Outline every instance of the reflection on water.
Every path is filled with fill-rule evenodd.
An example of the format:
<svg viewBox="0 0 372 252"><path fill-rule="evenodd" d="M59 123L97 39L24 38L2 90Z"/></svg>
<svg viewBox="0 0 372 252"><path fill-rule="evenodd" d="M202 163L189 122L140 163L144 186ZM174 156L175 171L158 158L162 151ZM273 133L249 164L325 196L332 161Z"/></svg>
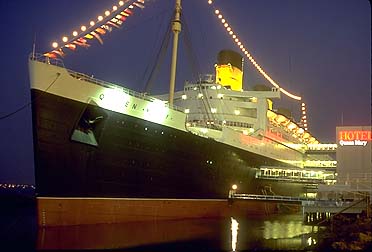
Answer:
<svg viewBox="0 0 372 252"><path fill-rule="evenodd" d="M232 216L231 219L231 237L232 237L231 241L232 247L232 251L236 251L237 238L238 234L239 224Z"/></svg>
<svg viewBox="0 0 372 252"><path fill-rule="evenodd" d="M72 249L76 250L91 249L112 249L126 251L130 250L163 251L188 251L192 250L215 251L220 251L271 250L302 250L316 244L316 239L312 235L312 226L302 224L302 215L288 215L262 218L255 217L220 219L202 219L171 221L156 221L136 222L121 224L107 224L61 227L40 228L38 232L37 249Z"/></svg>
<svg viewBox="0 0 372 252"><path fill-rule="evenodd" d="M282 216L276 216L260 219L249 219L251 218L238 219L239 223L239 240L236 246L236 251L252 250L250 249L261 250L301 250L313 248L317 241L316 239L317 227L313 227L309 225L304 224L301 215L286 215Z"/></svg>
<svg viewBox="0 0 372 252"><path fill-rule="evenodd" d="M208 239L215 236L218 229L210 227L215 227L215 221L209 220L158 221L154 221L138 222L131 222L123 224L106 224L88 225L74 226L56 227L40 228L39 232L37 245L38 249L118 249L131 248L170 243L194 241L200 239Z"/></svg>
<svg viewBox="0 0 372 252"><path fill-rule="evenodd" d="M266 239L274 239L291 238L296 237L300 235L305 233L309 233L313 230L311 226L307 226L302 223L302 221L296 220L282 221L284 220L267 220L263 222L264 226L263 238Z"/></svg>

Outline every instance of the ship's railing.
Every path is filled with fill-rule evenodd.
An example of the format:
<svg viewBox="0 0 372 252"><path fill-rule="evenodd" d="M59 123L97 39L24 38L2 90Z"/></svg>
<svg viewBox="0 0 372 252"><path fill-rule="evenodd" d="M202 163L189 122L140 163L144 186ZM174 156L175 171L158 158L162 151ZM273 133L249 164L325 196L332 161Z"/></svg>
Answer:
<svg viewBox="0 0 372 252"><path fill-rule="evenodd" d="M307 149L307 150L312 151L336 151L337 149L337 144L308 144L306 145Z"/></svg>
<svg viewBox="0 0 372 252"><path fill-rule="evenodd" d="M120 89L121 90L128 95L136 97L140 99L145 100L152 102L163 101L147 95L143 93L140 93L124 87L120 85L115 84L95 78L86 74L77 72L72 70L65 67L62 60L57 58L53 59L45 56L41 54L32 54L29 59L49 64L54 65L65 68L71 76L77 79L99 85L108 88ZM174 105L170 106L168 103L164 102L164 105L171 109L183 112L184 110L183 109L179 107Z"/></svg>
<svg viewBox="0 0 372 252"><path fill-rule="evenodd" d="M231 127L235 129L244 130L248 133L252 134L254 132L253 125L253 124L242 122L231 121L213 120L190 120L187 122L191 125L189 126L198 127L217 128L221 130L224 126ZM196 116L201 116L204 114L198 113L192 113L193 116L198 115Z"/></svg>
<svg viewBox="0 0 372 252"><path fill-rule="evenodd" d="M337 161L333 160L306 160L304 163L304 167L310 167L327 168L336 168L337 166Z"/></svg>
<svg viewBox="0 0 372 252"><path fill-rule="evenodd" d="M30 55L30 59L36 61L38 61L44 63L54 65L65 68L64 64L62 60L58 58L51 58L47 57L42 54L38 53L33 53L31 54Z"/></svg>
<svg viewBox="0 0 372 252"><path fill-rule="evenodd" d="M188 127L198 127L209 128L218 130L222 130L222 125L218 124L220 123L216 123L213 121L207 121L209 120L203 121L199 120L199 121L192 120L191 122L190 120L186 122Z"/></svg>

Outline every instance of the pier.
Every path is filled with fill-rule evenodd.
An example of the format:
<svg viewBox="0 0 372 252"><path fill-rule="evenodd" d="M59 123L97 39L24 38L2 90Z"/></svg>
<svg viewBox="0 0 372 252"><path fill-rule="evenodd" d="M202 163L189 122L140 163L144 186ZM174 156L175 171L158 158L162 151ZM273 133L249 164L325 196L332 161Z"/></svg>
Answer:
<svg viewBox="0 0 372 252"><path fill-rule="evenodd" d="M334 215L343 214L360 214L368 209L368 200L364 199L350 201L346 202L337 200L325 200L303 201L302 204L302 211L304 219L304 222L311 223L319 223L332 218Z"/></svg>
<svg viewBox="0 0 372 252"><path fill-rule="evenodd" d="M332 216L343 213L344 214L361 214L364 210L368 216L371 214L368 211L368 207L370 203L370 196L368 192L362 197L351 199L346 200L336 199L323 199L303 197L297 197L274 195L261 195L238 193L230 192L229 196L230 200L252 200L256 201L284 203L290 204L297 205L301 206L303 218L304 222L310 223L314 222L318 223L326 220L332 218Z"/></svg>

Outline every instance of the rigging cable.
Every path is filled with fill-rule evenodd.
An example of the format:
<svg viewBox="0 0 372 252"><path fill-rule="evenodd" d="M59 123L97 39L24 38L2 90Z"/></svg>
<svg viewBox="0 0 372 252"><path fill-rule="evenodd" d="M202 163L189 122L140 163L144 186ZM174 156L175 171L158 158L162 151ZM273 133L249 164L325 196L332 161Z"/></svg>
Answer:
<svg viewBox="0 0 372 252"><path fill-rule="evenodd" d="M152 62L155 62L159 53L159 50L156 54L155 56L153 52L153 56L146 62L148 62L143 74L141 75L142 77L140 81L137 81L137 83L141 83L144 85L142 85L143 87L142 92L146 92L146 87L148 80L145 83L145 79L148 75L148 79L151 77L149 74L150 68L152 65L151 71L152 73L155 63ZM165 15L160 15L162 19L160 25L158 25L158 28L156 33L157 35L155 39L155 45L158 45L160 40L161 28L162 27L164 26ZM163 43L162 41L161 43ZM161 45L162 47L162 44Z"/></svg>
<svg viewBox="0 0 372 252"><path fill-rule="evenodd" d="M152 86L153 82L157 75L164 60L167 50L169 46L169 42L171 37L171 22L168 22L168 26L160 48L156 56L156 60L153 68L152 68L148 78L146 82L145 87L143 91L146 93L149 92ZM150 64L148 64L146 68L144 76L145 76L148 71ZM171 19L173 18L172 16Z"/></svg>
<svg viewBox="0 0 372 252"><path fill-rule="evenodd" d="M15 114L21 111L26 108L38 99L43 94L41 94L37 96L29 102L12 112L8 114L4 115L0 117L0 120L2 120L14 115ZM48 91L57 80L60 76L61 74L59 73L58 72L56 77L51 83L44 91L44 92Z"/></svg>
<svg viewBox="0 0 372 252"><path fill-rule="evenodd" d="M193 77L198 83L199 91L202 95L202 97L200 97L201 102L206 112L207 118L202 118L202 121L206 123L206 122L215 120L214 116L210 114L211 108L211 106L208 99L209 99L208 93L206 87L201 86L202 82L200 77L201 71L199 61L196 54L195 53L194 47L192 46L192 42L190 33L185 17L186 15L182 15L181 18L182 23L183 27L182 39L183 39L185 49L188 62L191 67L191 73ZM208 124L204 125L208 127ZM206 119L207 121L204 120Z"/></svg>
<svg viewBox="0 0 372 252"><path fill-rule="evenodd" d="M186 53L187 58L191 66L191 69L192 75L195 80L198 79L199 75L201 74L201 70L198 58L192 45L191 35L185 18L184 19L184 15L180 17L184 28L183 31L183 35L182 37L185 45Z"/></svg>

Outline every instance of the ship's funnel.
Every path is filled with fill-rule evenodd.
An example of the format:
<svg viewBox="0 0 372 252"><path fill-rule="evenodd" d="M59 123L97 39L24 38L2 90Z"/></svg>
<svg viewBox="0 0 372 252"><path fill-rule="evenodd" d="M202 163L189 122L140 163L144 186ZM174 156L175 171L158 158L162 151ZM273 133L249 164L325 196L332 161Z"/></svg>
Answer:
<svg viewBox="0 0 372 252"><path fill-rule="evenodd" d="M217 63L215 67L216 69L216 82L226 87L236 91L242 91L243 67L243 60L242 56L238 53L230 50L223 50L218 53L217 59Z"/></svg>

